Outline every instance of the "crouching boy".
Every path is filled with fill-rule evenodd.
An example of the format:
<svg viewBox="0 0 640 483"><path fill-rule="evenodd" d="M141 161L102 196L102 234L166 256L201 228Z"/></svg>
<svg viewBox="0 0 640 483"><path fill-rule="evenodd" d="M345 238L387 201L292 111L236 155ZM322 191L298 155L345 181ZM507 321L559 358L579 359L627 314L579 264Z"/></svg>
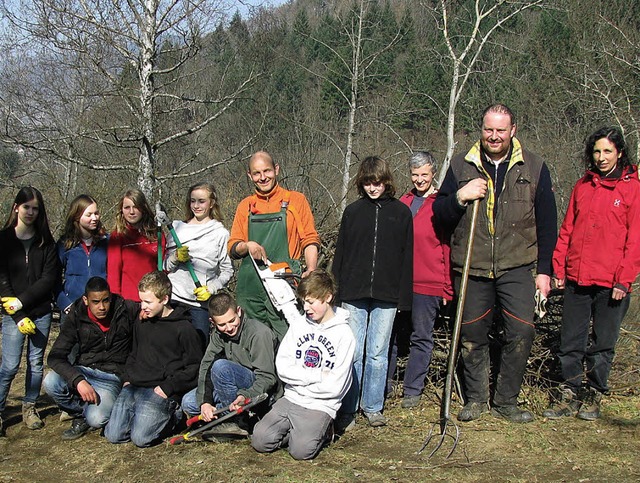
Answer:
<svg viewBox="0 0 640 483"><path fill-rule="evenodd" d="M351 386L355 339L347 322L348 314L346 310L332 307L337 287L334 278L323 270L316 270L300 282L297 295L303 300L306 316L288 317L290 326L277 352L276 365L278 375L285 384L284 397L278 400L268 414L255 426L251 444L258 452L270 452L288 444L289 452L294 459L310 459L315 457L327 440L327 435L343 398Z"/></svg>
<svg viewBox="0 0 640 483"><path fill-rule="evenodd" d="M44 390L62 410L72 417L71 427L62 433L62 440L74 440L80 438L92 428L102 428L107 424L115 401L122 388L122 372L131 347L132 329L139 311L139 304L125 300L117 294L111 294L107 281L100 277L92 277L87 282L83 296L74 303L49 354L47 362L51 370L43 381ZM69 358L76 345L79 349L75 364L70 363Z"/></svg>
<svg viewBox="0 0 640 483"><path fill-rule="evenodd" d="M141 303L140 319L134 323L132 348L124 369L124 386L114 405L110 420L104 431L105 436L111 443L123 443L131 440L137 447L147 447L158 441L174 428L176 420L176 411L183 395L196 386L202 350L199 336L190 321L185 308L172 308L168 304L171 294L171 284L166 274L156 271L143 276L138 286Z"/></svg>
<svg viewBox="0 0 640 483"><path fill-rule="evenodd" d="M246 399L253 398L263 393L273 394L278 389L278 381L275 368L275 349L277 345L277 337L264 323L245 317L242 308L236 305L235 299L229 293L221 292L212 296L209 300L208 308L210 320L215 329L211 333L209 343L201 363L197 389L186 394L182 402L182 409L189 414L201 414L204 421L211 421L216 408L229 407L232 411L244 404ZM236 422L220 423L207 433L207 437L224 436L248 437L247 428L239 426Z"/></svg>

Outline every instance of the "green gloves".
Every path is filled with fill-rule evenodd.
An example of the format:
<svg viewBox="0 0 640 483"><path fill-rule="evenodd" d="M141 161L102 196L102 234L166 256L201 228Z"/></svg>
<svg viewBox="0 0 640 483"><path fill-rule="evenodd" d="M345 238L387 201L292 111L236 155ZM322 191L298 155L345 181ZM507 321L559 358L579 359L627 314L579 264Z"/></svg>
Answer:
<svg viewBox="0 0 640 483"><path fill-rule="evenodd" d="M207 290L209 289L205 286L201 286L194 289L194 293L196 296L197 301L203 302L208 300L211 296L212 294Z"/></svg>
<svg viewBox="0 0 640 483"><path fill-rule="evenodd" d="M12 315L21 309L22 309L23 305L19 299L15 297L2 297L1 299L3 307L7 314Z"/></svg>
<svg viewBox="0 0 640 483"><path fill-rule="evenodd" d="M18 330L23 334L26 335L35 335L36 331L36 326L30 318L26 317L22 319L17 323Z"/></svg>
<svg viewBox="0 0 640 483"><path fill-rule="evenodd" d="M181 263L185 263L189 261L190 259L189 250L188 246L180 246L182 247L176 249L176 256L177 260Z"/></svg>

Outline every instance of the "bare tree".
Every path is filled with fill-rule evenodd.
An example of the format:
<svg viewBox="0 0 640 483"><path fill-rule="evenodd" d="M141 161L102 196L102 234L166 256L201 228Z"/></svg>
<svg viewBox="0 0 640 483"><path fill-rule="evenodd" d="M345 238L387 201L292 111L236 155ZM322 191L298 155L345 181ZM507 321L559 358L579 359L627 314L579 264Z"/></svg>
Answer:
<svg viewBox="0 0 640 483"><path fill-rule="evenodd" d="M21 76L12 80L12 90L3 89L3 132L5 139L38 153L45 153L68 164L99 170L135 172L138 186L148 195L155 196L162 178L191 175L205 170L192 162L198 156L198 148L176 155L175 150L188 138L224 115L258 76L249 68L241 79L229 80L225 70L213 72L205 62L198 63L202 40L212 23L224 19L224 6L219 0L36 0L19 5L12 1L2 1L4 22L12 27L12 63L16 73L29 70L41 75ZM217 91L206 90L202 81L204 77L217 79Z"/></svg>

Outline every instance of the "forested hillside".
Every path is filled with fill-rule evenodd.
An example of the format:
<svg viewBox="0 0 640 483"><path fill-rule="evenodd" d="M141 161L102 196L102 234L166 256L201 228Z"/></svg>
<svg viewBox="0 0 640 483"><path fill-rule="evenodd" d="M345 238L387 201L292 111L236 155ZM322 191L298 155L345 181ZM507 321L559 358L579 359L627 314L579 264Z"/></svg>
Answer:
<svg viewBox="0 0 640 483"><path fill-rule="evenodd" d="M400 191L408 189L406 161L412 149L427 149L444 161L454 151L468 148L476 138L479 113L489 103L502 102L512 107L518 116L519 136L527 147L543 155L551 167L562 213L571 187L583 170L579 160L584 136L605 123L623 127L634 161L637 157L640 98L640 4L633 0L540 0L500 2L481 0L354 0L297 0L274 9L257 9L246 19L219 9L219 2L204 0L159 1L37 0L30 2L3 2L4 29L0 73L2 217L6 214L18 186L32 184L43 190L53 224L60 229L69 199L85 191L98 199L109 226L118 197L127 187L138 186L170 206L177 219L186 187L201 179L214 182L222 194L226 224L230 224L237 201L251 190L244 174L247 157L258 148L270 151L283 168L283 183L308 195L329 251L344 204L354 197L354 189L347 190L357 162L374 153L389 159L395 168Z"/></svg>

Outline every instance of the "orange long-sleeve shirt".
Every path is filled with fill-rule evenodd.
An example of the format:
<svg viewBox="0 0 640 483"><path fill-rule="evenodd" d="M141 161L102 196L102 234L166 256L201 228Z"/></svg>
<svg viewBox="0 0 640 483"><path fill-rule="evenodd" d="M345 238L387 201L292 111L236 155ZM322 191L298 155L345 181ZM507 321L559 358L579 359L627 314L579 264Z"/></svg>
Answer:
<svg viewBox="0 0 640 483"><path fill-rule="evenodd" d="M289 191L290 195L287 211L287 233L290 258L295 259L300 259L305 248L314 244L320 246L320 238L316 230L310 206L306 198L301 192ZM231 230L228 246L229 253L233 256L232 248L238 243L248 241L248 220L250 207L253 203L252 209L255 214L261 214L276 213L280 211L282 202L287 191L278 185L267 196L257 193L247 197L240 202L237 208Z"/></svg>

